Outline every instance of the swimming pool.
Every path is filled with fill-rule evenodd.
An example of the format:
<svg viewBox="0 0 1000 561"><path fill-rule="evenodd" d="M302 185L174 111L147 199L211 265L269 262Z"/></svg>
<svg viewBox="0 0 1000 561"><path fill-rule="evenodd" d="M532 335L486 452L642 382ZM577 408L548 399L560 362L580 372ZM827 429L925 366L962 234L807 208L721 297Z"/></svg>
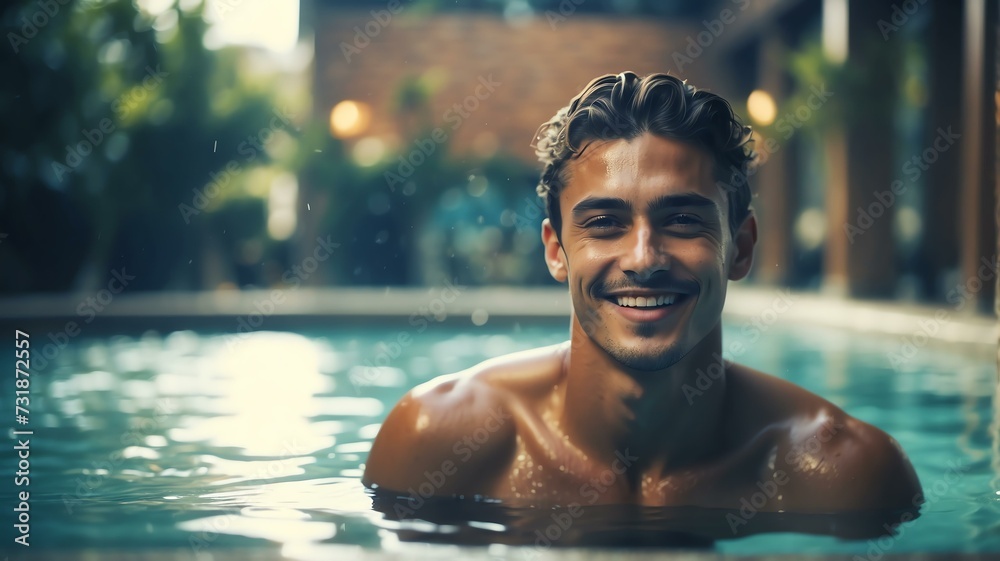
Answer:
<svg viewBox="0 0 1000 561"><path fill-rule="evenodd" d="M410 520L397 520L377 509L359 482L365 456L384 416L407 389L438 374L459 370L492 356L565 340L565 322L488 322L480 326L414 322L402 316L374 324L352 323L292 332L266 331L238 334L198 330L82 335L72 340L42 368L32 368L30 418L30 487L13 486L18 459L11 450L1 455L4 550L17 554L11 511L20 503L14 492L30 489L30 549L166 550L186 559L250 550L299 559L327 558L378 549L437 558L454 554L454 547L423 543L505 543L475 550L484 558L528 558L559 553L535 538L556 520L549 513L494 504L442 505L432 502ZM635 546L649 536L659 536L647 545L746 555L787 553L846 554L867 559L908 552L1000 552L1000 465L992 434L995 367L985 356L927 346L901 364L889 357L901 341L827 328L777 324L762 334L727 324L724 340L746 342L737 361L786 378L828 398L852 414L890 432L908 451L929 499L918 519L902 525L893 537L850 539L782 530L782 519L762 515L746 522L752 536L708 541L670 532L679 520L725 521L723 512L594 509L552 541L556 547L591 542L607 547ZM12 382L1 393L14 431ZM44 331L31 336L42 342Z"/></svg>

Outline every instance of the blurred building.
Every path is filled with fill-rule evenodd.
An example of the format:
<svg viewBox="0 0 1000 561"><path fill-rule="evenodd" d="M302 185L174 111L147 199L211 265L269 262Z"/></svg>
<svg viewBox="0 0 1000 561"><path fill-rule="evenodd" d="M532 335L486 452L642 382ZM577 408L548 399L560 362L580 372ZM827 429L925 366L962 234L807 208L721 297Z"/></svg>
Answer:
<svg viewBox="0 0 1000 561"><path fill-rule="evenodd" d="M531 163L536 161L531 145L533 133L588 82L599 75L630 70L643 74L670 70L700 84L711 83L709 65L687 64L679 72L670 54L684 51L691 28L686 24L637 16L582 13L560 14L559 10L512 16L481 11L469 12L413 13L417 8L403 5L395 15L382 5L374 10L347 8L321 3L317 7L315 87L317 117L328 117L335 106L347 99L363 105L370 118L360 127L344 131L345 138L376 138L392 148L405 149L412 118L426 118L429 126L443 128L457 154L471 152L487 158L503 150ZM427 95L426 115L408 115L406 93L399 88L411 82L423 90L409 95Z"/></svg>
<svg viewBox="0 0 1000 561"><path fill-rule="evenodd" d="M440 9L423 2L315 2L307 12L315 33L314 118L326 119L358 157L411 153L421 138L438 126L455 158L509 154L533 166L530 143L535 129L596 75L630 69L642 74L665 70L727 97L756 129L762 165L754 181L761 234L754 276L760 282L810 287L856 297L895 297L992 303L993 283L996 255L995 93L997 89L997 5L983 0L874 0L718 0L700 3L530 2L466 2Z"/></svg>

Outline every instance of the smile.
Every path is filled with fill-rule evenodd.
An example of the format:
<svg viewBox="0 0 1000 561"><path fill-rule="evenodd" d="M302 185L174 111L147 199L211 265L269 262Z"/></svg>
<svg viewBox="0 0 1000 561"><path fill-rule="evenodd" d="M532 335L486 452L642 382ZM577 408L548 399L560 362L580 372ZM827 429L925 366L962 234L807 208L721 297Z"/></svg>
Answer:
<svg viewBox="0 0 1000 561"><path fill-rule="evenodd" d="M665 294L656 296L652 295L644 296L617 296L612 298L619 306L633 308L650 308L673 305L678 294Z"/></svg>

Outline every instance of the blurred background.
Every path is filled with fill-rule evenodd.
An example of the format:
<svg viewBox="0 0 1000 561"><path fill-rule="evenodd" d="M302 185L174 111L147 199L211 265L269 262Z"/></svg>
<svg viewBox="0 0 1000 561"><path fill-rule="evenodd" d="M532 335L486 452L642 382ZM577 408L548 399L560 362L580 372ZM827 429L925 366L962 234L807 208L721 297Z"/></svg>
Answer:
<svg viewBox="0 0 1000 561"><path fill-rule="evenodd" d="M761 234L751 283L867 298L956 303L959 297L983 312L993 309L997 247L996 202L998 5L986 0L718 0L697 2L637 0L301 0L34 0L9 2L2 10L6 44L0 51L3 125L0 138L0 294L88 292L125 279L127 291L222 291L305 286L391 286L440 284L530 286L554 284L543 267L538 228L545 212L534 193L538 170L531 146L534 131L595 76L623 71L670 72L727 98L755 130L762 165L752 181Z"/></svg>
<svg viewBox="0 0 1000 561"><path fill-rule="evenodd" d="M1000 11L997 0L8 0L0 5L4 44L0 48L0 323L18 346L17 383L0 383L0 402L13 405L8 426L33 430L32 546L84 550L79 559L105 559L140 548L174 549L177 559L247 558L248 548L280 547L283 558L355 559L358 545L400 553L397 529L425 531L424 510L412 528L374 514L361 480L367 452L391 406L416 385L506 353L565 341L570 299L544 268L539 229L545 211L535 192L539 169L531 144L537 129L597 75L668 72L725 97L754 130L761 164L751 179L760 234L751 279L731 285L723 322L726 357L800 385L893 435L910 455L930 498L915 528L905 527L891 553L1000 551L1000 397L996 365L998 59ZM872 542L806 535L783 527L780 535L720 540L719 551L738 555L842 552L872 557ZM532 524L449 508L442 541L456 544L453 523L463 517L492 543L516 543L516 531L535 539ZM664 536L664 516L573 528L608 548L608 528L634 528ZM14 473L22 457L0 453L0 472ZM12 505L20 484L10 478L0 501ZM482 547L458 557L498 556ZM626 545L658 543L634 533ZM13 510L0 530L14 534ZM724 520L714 508L704 520Z"/></svg>

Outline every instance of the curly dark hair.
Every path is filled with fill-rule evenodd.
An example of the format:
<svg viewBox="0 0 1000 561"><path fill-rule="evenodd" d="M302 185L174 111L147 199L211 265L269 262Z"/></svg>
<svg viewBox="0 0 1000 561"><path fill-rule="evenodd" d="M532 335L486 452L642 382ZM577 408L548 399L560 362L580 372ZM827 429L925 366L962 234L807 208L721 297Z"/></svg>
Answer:
<svg viewBox="0 0 1000 561"><path fill-rule="evenodd" d="M561 237L561 219L558 197L567 180L566 169L568 162L580 155L590 142L596 140L631 139L648 132L661 136L694 143L707 149L715 158L718 184L727 192L730 228L733 234L750 212L751 193L748 181L756 156L752 148L752 135L750 127L744 125L726 100L715 94L701 90L674 76L658 73L641 78L633 72L624 72L617 75L609 74L594 79L552 118L541 126L535 136L535 149L543 168L537 190L538 195L545 199L546 212L557 234Z"/></svg>

